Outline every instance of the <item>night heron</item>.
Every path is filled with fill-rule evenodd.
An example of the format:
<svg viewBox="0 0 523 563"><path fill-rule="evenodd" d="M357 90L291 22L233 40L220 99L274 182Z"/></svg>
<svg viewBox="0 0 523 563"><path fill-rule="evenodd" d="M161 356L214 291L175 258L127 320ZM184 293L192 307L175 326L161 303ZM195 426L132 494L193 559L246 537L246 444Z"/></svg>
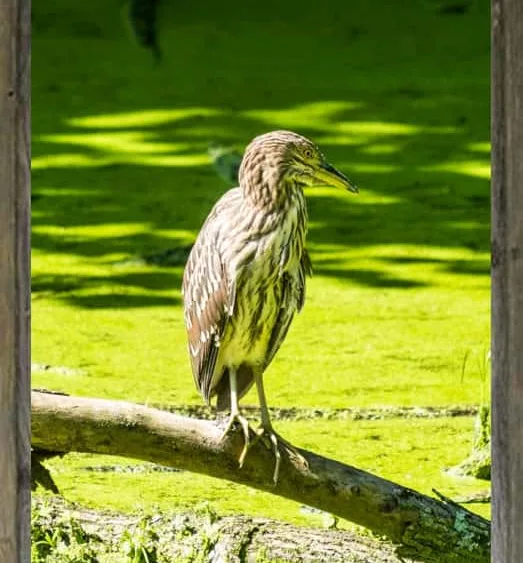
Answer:
<svg viewBox="0 0 523 563"><path fill-rule="evenodd" d="M190 356L195 383L208 404L215 395L217 410L230 410L230 418L223 438L237 421L243 429L245 444L239 460L241 467L250 444L249 426L246 419L240 415L238 403L255 382L261 411L261 425L257 435L269 437L276 459L273 478L277 483L280 461L279 443L291 447L274 432L270 419L263 383L263 375L285 338L294 315L303 306L305 297L305 279L311 267L305 244L307 228L307 212L303 188L309 186L333 186L357 192L356 188L347 177L330 165L313 142L291 131L275 131L257 137L247 146L239 172L239 186L226 192L216 204L205 221L189 256L184 273L183 290Z"/></svg>

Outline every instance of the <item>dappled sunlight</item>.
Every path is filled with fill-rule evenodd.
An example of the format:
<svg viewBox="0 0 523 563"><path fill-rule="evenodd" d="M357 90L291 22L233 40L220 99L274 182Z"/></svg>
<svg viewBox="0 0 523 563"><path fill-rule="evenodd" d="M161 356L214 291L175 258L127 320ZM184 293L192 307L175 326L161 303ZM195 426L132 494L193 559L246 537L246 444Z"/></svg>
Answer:
<svg viewBox="0 0 523 563"><path fill-rule="evenodd" d="M488 277L490 258L488 252L480 253L465 249L438 248L430 247L390 245L377 245L372 247L348 248L342 244L338 246L329 245L324 247L320 245L311 246L310 251L313 263L315 276L325 276L356 284L377 287L400 288L407 289L415 287L448 287L450 278L459 273L468 277L461 280L462 287L488 288L490 281Z"/></svg>
<svg viewBox="0 0 523 563"><path fill-rule="evenodd" d="M487 142L469 140L456 125L408 119L391 119L371 101L325 99L291 104L283 107L219 109L209 106L147 109L65 118L66 130L34 136L35 203L35 245L75 256L119 261L149 252L169 251L170 246L190 244L213 204L227 188L213 168L208 149L210 141L220 141L242 150L253 134L276 128L296 129L316 140L330 161L346 173L361 189L357 197L325 187L305 191L309 202L310 244L321 248L330 241L342 252L343 247L365 249L368 254L384 243L482 251L488 248L488 208L478 214L477 207L484 204L489 168ZM393 273L385 263L358 264L364 274L348 273L341 256L322 267L326 275L351 283L408 288L408 269ZM438 284L437 279L419 275L413 284ZM464 159L473 150L486 158ZM456 268L453 273L466 275L467 269ZM135 225L135 232L128 231L128 225ZM379 275L379 268L390 270Z"/></svg>
<svg viewBox="0 0 523 563"><path fill-rule="evenodd" d="M343 122L337 122L333 124L332 130L347 134L354 136L370 139L377 137L402 136L416 135L421 133L426 134L441 134L445 135L455 133L457 130L453 127L425 126L402 123L367 121L347 121Z"/></svg>
<svg viewBox="0 0 523 563"><path fill-rule="evenodd" d="M209 161L207 154L183 155L146 155L138 153L121 153L117 150L110 150L111 156L99 157L100 156L74 155L52 155L41 157L34 157L32 164L32 170L40 170L48 168L65 168L88 167L94 168L114 165L117 164L133 164L145 166L172 167L199 166L208 165Z"/></svg>
<svg viewBox="0 0 523 563"><path fill-rule="evenodd" d="M266 373L265 382L270 407L306 407L325 414L325 418L274 421L276 430L295 443L430 493L433 486L451 498L485 488L482 483L450 479L441 469L467 456L473 431L473 418L365 420L327 419L336 409L411 406L477 405L484 397L485 377L472 352L489 348L489 48L487 3L465 1L464 14L441 13L441 1L356 3L335 2L319 15L299 1L259 3L255 18L248 2L162 3L160 41L164 56L159 65L123 32L121 4L99 0L77 3L56 0L51 7L34 2L33 43L40 62L33 67L32 226L32 359L45 368L32 374L36 386L78 395L173 406L203 404L190 370L181 291L184 265L199 229L216 201L231 186L221 178L208 153L209 143L232 147L240 153L254 136L275 129L292 129L316 141L329 162L348 175L360 189L359 195L322 187L305 190L310 223L306 242L315 273L307 282L307 301ZM48 462L61 490L71 500L112 508L192 507L205 497L220 511L265 515L317 525L300 507L251 490L184 472L148 474L86 471L86 467L113 461L72 455ZM257 403L254 391L242 399L241 406Z"/></svg>
<svg viewBox="0 0 523 563"><path fill-rule="evenodd" d="M47 135L36 137L35 141L40 141L65 145L75 145L107 151L107 152L148 154L149 153L161 153L176 152L180 150L187 150L191 146L187 144L181 145L180 144L156 142L152 139L153 135L141 132L134 131L124 132L117 131L109 133L102 133L92 132L87 134Z"/></svg>
<svg viewBox="0 0 523 563"><path fill-rule="evenodd" d="M223 114L220 110L208 108L193 108L189 107L181 109L154 109L139 111L88 116L84 117L71 118L67 120L67 124L73 127L101 129L114 129L135 128L152 127L169 124L177 121L193 117L212 116Z"/></svg>
<svg viewBox="0 0 523 563"><path fill-rule="evenodd" d="M476 152L490 154L491 150L491 143L489 142L473 142L475 143L470 143L466 146L467 150L471 151L472 152Z"/></svg>
<svg viewBox="0 0 523 563"><path fill-rule="evenodd" d="M353 163L347 163L346 167L358 173L373 174L388 174L400 171L402 167L394 164L378 163L375 162L371 163L351 162Z"/></svg>
<svg viewBox="0 0 523 563"><path fill-rule="evenodd" d="M396 203L400 203L403 199L398 195L390 194L386 194L371 190L366 187L356 196L348 192L346 192L329 187L312 187L305 190L307 199L324 198L326 197L338 202L343 205L384 205ZM309 227L316 227L320 224L315 222L314 218L309 218ZM362 171L361 169L347 164L346 169L352 171Z"/></svg>
<svg viewBox="0 0 523 563"><path fill-rule="evenodd" d="M332 100L298 105L283 109L272 110L256 109L239 112L239 115L256 118L270 126L281 128L283 123L288 128L307 129L312 128L317 131L317 140L334 144L338 143L343 144L347 142L354 143L368 141L377 137L413 135L422 133L449 134L456 132L456 127L426 126L402 123L371 121L362 121L357 118L360 109L366 106L363 102ZM346 116L349 111L355 118L350 120L340 119L340 114ZM332 135L335 131L338 135Z"/></svg>
<svg viewBox="0 0 523 563"><path fill-rule="evenodd" d="M101 241L113 236L122 237L126 237L145 234L149 229L146 223L131 223L123 221L120 223L112 223L108 222L101 225L76 225L67 228L67 235L72 236L85 237L93 240L97 239ZM33 230L34 234L64 235L64 227L51 225L34 225Z"/></svg>
<svg viewBox="0 0 523 563"><path fill-rule="evenodd" d="M294 105L290 107L282 109L252 109L240 112L242 115L248 118L253 118L262 121L268 126L278 129L285 127L298 129L311 127L324 128L334 121L337 115L341 112L354 111L357 116L357 110L364 106L363 102L340 100L327 100L319 102L314 102Z"/></svg>
<svg viewBox="0 0 523 563"><path fill-rule="evenodd" d="M70 168L97 167L104 166L110 163L110 158L96 157L88 154L68 153L63 153L61 154L49 154L38 156L33 156L31 162L31 167L33 171L37 170L57 168Z"/></svg>
<svg viewBox="0 0 523 563"><path fill-rule="evenodd" d="M134 131L125 132L116 131L108 133L98 133L43 135L35 138L35 141L60 145L84 147L98 151L87 155L54 155L35 157L33 161L33 169L41 169L55 166L59 167L92 166L105 166L116 163L123 163L156 166L195 166L208 164L209 159L205 152L193 154L185 152L195 147L188 143L175 143L157 142L154 134ZM183 154L165 154L181 152Z"/></svg>
<svg viewBox="0 0 523 563"><path fill-rule="evenodd" d="M457 229L465 231L475 231L477 228L477 224L475 221L471 220L461 220L459 221L454 221L451 223L454 228Z"/></svg>
<svg viewBox="0 0 523 563"><path fill-rule="evenodd" d="M92 198L96 198L97 192L87 188L69 187L59 187L43 186L39 186L38 191L39 197L61 197ZM38 209L33 209L32 212L34 213L38 213Z"/></svg>
<svg viewBox="0 0 523 563"><path fill-rule="evenodd" d="M477 259L479 258L488 259L490 253L486 252L481 253L467 249L457 248L434 247L414 245L402 245L394 243L362 247L348 247L341 245L312 245L311 248L315 251L321 251L323 257L328 259L338 257L347 257L399 261L404 260L405 262L414 261L423 261L437 263L462 259Z"/></svg>
<svg viewBox="0 0 523 563"><path fill-rule="evenodd" d="M369 154L378 155L382 154L384 155L398 153L402 148L396 144L375 143L370 145L360 148L360 151L364 154Z"/></svg>
<svg viewBox="0 0 523 563"><path fill-rule="evenodd" d="M33 159L33 170L42 170L50 168L101 167L126 164L155 167L205 167L211 165L207 150L210 141L215 140L222 134L224 120L229 123L228 129L234 131L244 122L259 123L258 132L273 128L293 128L312 132L313 137L327 153L335 156L339 166L351 175L388 175L401 172L405 167L403 156L413 138L432 136L458 135L456 127L380 121L365 121L357 119L365 105L360 102L328 100L295 105L284 109L263 110L221 111L210 107L145 110L135 112L97 115L67 119L67 123L74 128L89 129L94 131L39 135L34 140L35 146L47 144L88 149L88 153L39 154L38 149ZM490 166L486 155L485 161L459 161L426 159L410 169L425 173L448 173L488 179ZM488 143L468 143L464 150L483 150ZM249 139L239 139L241 148ZM344 155L340 161L340 151L343 147ZM354 119L346 120L349 113Z"/></svg>
<svg viewBox="0 0 523 563"><path fill-rule="evenodd" d="M33 227L33 237L36 249L44 247L49 255L58 253L62 256L69 256L75 260L74 269L83 269L82 264L89 270L93 267L93 262L103 267L120 267L125 259L131 259L143 253L179 247L185 247L193 242L194 234L189 231L179 230L151 231L151 227L147 223L125 224L117 224L63 227L45 225ZM81 257L79 264L76 257Z"/></svg>
<svg viewBox="0 0 523 563"><path fill-rule="evenodd" d="M159 65L123 32L121 4L99 0L77 3L55 0L51 12L45 3L34 3L33 43L40 62L33 67L32 211L32 358L47 369L35 371L34 385L67 393L165 405L202 405L190 370L181 289L184 266L198 231L217 200L231 187L214 166L208 151L211 142L242 152L253 136L275 129L293 129L316 142L330 163L348 175L361 190L357 195L326 187L306 189L309 220L307 244L315 273L307 282L307 298L264 379L271 407L305 407L325 413L347 407L478 405L485 379L471 353L489 346L489 73L488 4L473 1L460 15L440 13L441 1L357 3L336 2L320 16L297 1L258 4L256 18L247 2L162 3L160 41L164 56ZM450 480L440 469L467 456L474 421L470 417L427 420L275 420L275 428L290 440L430 493L427 483L453 498L480 485ZM230 486L186 472L149 475L87 472L84 466L105 462L84 456L50 460L58 485L71 499L113 507L194 506L197 498L209 498L219 509L311 521L298 507L243 488L229 494ZM242 406L257 403L254 391L241 400Z"/></svg>
<svg viewBox="0 0 523 563"><path fill-rule="evenodd" d="M466 161L448 161L434 166L422 167L421 170L425 172L436 172L440 171L466 175L486 180L490 180L491 172L490 162L487 160L483 161L475 160L470 160ZM489 185L485 182L485 189L489 190Z"/></svg>
<svg viewBox="0 0 523 563"><path fill-rule="evenodd" d="M137 158L134 162L138 164L161 167L176 167L199 166L209 166L209 158L207 154L195 154L193 155L150 155Z"/></svg>

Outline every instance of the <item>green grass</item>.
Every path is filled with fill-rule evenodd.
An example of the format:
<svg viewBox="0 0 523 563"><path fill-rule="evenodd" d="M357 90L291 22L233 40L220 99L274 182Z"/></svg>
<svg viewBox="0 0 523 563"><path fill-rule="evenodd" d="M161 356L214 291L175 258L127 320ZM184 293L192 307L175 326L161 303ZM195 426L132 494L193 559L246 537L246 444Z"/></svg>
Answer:
<svg viewBox="0 0 523 563"><path fill-rule="evenodd" d="M227 189L210 165L206 151L210 140L244 146L253 135L275 128L292 128L317 140L328 159L355 180L361 192L357 197L320 188L307 192L310 218L309 248L316 272L308 287L307 304L265 377L269 401L272 406L344 407L349 406L478 404L483 397L485 372L480 361L489 347L489 15L486 3L470 0L465 14L446 14L440 1L346 3L334 0L318 12L318 4L264 2L255 13L243 2L163 5L161 41L165 59L159 66L127 37L120 2L95 0L77 5L55 0L51 14L47 5L34 5L33 124L33 363L71 367L71 371L35 370L32 385L83 395L175 404L200 403L189 368L182 317L180 287L182 267L165 268L124 264L131 257L191 242L214 201ZM381 441L364 439L370 423L278 423L281 432L298 443L430 493L431 486L456 493L485 485L440 477L441 467L467 457L470 443L471 419L419 423L397 420L374 424L390 437L385 458L380 458ZM208 498L223 511L237 510L301 520L294 507L256 492L228 494L231 485L191 475L88 475L78 470L79 456L65 459L59 481L68 497L121 508L158 504L185 506ZM243 402L255 403L252 393Z"/></svg>

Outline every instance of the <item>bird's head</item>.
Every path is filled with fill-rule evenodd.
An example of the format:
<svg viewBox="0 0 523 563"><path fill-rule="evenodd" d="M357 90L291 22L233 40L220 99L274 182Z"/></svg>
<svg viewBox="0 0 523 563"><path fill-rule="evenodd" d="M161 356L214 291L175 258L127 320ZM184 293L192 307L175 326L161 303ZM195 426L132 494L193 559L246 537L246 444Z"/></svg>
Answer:
<svg viewBox="0 0 523 563"><path fill-rule="evenodd" d="M290 131L275 131L257 137L250 143L246 149L239 172L240 185L246 194L255 200L264 203L276 201L285 196L289 189L311 186L332 186L358 193L358 189L352 181L326 161L324 156L313 142L302 136Z"/></svg>

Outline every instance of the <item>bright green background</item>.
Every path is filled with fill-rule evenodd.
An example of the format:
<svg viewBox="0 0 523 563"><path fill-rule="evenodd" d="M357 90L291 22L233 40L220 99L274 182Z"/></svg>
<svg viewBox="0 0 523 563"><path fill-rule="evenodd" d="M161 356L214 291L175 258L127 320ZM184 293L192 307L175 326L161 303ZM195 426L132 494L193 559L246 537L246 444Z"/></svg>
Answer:
<svg viewBox="0 0 523 563"><path fill-rule="evenodd" d="M190 374L182 316L180 286L183 267L165 268L124 263L135 256L190 243L215 200L227 189L210 164L207 149L210 140L243 147L255 135L275 128L291 128L314 139L330 161L356 181L361 192L358 196L317 188L307 192L310 220L309 247L316 275L309 283L307 304L265 377L269 405L325 408L381 406L475 405L486 399L488 389L489 309L489 3L473 0L460 3L435 0L313 3L300 1L165 3L160 14L163 62L159 65L129 37L120 1L110 0L77 3L55 0L51 6L36 2L33 9L33 362L41 365L33 374L33 385L83 395L178 405L202 403ZM399 419L379 422L309 421L275 421L276 429L295 443L429 493L433 487L452 497L487 488L485 482L447 477L441 470L462 460L470 452L473 418L416 421ZM100 458L73 455L53 464L58 484L68 499L117 508L190 506L207 498L222 511L240 511L315 523L295 505L248 489L189 474L128 475L86 472L82 466L109 462ZM257 398L251 393L242 402L253 405Z"/></svg>

